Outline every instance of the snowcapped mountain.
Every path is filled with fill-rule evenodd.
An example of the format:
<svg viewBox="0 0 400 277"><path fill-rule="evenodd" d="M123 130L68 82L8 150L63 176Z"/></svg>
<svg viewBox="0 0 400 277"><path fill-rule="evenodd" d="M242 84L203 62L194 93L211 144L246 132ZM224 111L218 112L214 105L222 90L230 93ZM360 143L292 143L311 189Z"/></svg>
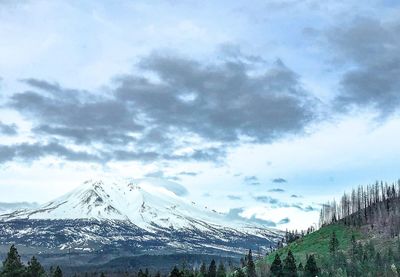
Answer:
<svg viewBox="0 0 400 277"><path fill-rule="evenodd" d="M75 190L37 208L20 210L0 216L0 240L4 243L18 243L31 246L60 251L64 250L82 252L96 252L109 253L117 250L126 254L155 253L170 253L183 252L216 254L221 253L240 254L249 248L266 250L269 246L274 246L281 237L282 232L259 225L253 225L243 221L231 221L225 215L199 207L174 193L177 184L155 179L142 179L125 181L101 180L87 181Z"/></svg>

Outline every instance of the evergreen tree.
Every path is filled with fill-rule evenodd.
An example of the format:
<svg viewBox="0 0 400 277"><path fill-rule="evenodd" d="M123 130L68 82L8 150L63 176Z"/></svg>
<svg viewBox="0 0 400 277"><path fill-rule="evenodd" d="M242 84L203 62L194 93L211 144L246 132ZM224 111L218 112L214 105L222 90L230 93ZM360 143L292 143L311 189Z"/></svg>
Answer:
<svg viewBox="0 0 400 277"><path fill-rule="evenodd" d="M25 267L21 261L20 256L15 246L13 245L12 244L6 258L3 262L3 266L2 271L0 275L3 277L20 277L24 276L25 271Z"/></svg>
<svg viewBox="0 0 400 277"><path fill-rule="evenodd" d="M61 269L58 265L54 271L53 277L62 277L63 275L63 274Z"/></svg>
<svg viewBox="0 0 400 277"><path fill-rule="evenodd" d="M203 261L200 267L200 275L201 277L205 277L207 276L207 272L206 265Z"/></svg>
<svg viewBox="0 0 400 277"><path fill-rule="evenodd" d="M177 267L178 266L174 266L173 270L170 272L169 276L172 277L182 277L183 275L179 270Z"/></svg>
<svg viewBox="0 0 400 277"><path fill-rule="evenodd" d="M283 276L282 267L282 263L279 255L277 254L276 254L273 262L270 269L272 276L280 277Z"/></svg>
<svg viewBox="0 0 400 277"><path fill-rule="evenodd" d="M161 275L160 271L157 271L155 275L155 277L161 277Z"/></svg>
<svg viewBox="0 0 400 277"><path fill-rule="evenodd" d="M383 268L383 262L381 256L379 252L376 253L375 262L375 267L378 272Z"/></svg>
<svg viewBox="0 0 400 277"><path fill-rule="evenodd" d="M216 263L214 259L213 259L210 264L208 271L208 273L207 277L216 277Z"/></svg>
<svg viewBox="0 0 400 277"><path fill-rule="evenodd" d="M355 258L357 254L356 252L357 248L357 244L354 233L352 233L351 240L351 256L352 260L355 260Z"/></svg>
<svg viewBox="0 0 400 277"><path fill-rule="evenodd" d="M284 261L283 272L284 276L291 277L296 277L297 275L297 271L296 262L291 250L289 249L287 256Z"/></svg>
<svg viewBox="0 0 400 277"><path fill-rule="evenodd" d="M100 277L106 277L104 273L105 272L101 272L101 273Z"/></svg>
<svg viewBox="0 0 400 277"><path fill-rule="evenodd" d="M304 269L304 276L309 277L314 277L318 275L319 271L315 260L314 255L310 255L307 260L306 265Z"/></svg>
<svg viewBox="0 0 400 277"><path fill-rule="evenodd" d="M246 266L247 276L250 277L256 277L256 272L255 265L253 260L252 253L251 249L250 249L247 256L247 268Z"/></svg>
<svg viewBox="0 0 400 277"><path fill-rule="evenodd" d="M30 277L38 277L47 276L43 267L36 258L34 255L28 263L27 271L27 275Z"/></svg>
<svg viewBox="0 0 400 277"><path fill-rule="evenodd" d="M297 272L299 277L302 277L304 272L304 267L302 263L300 262L297 267Z"/></svg>
<svg viewBox="0 0 400 277"><path fill-rule="evenodd" d="M217 273L217 277L226 277L226 271L223 263L221 261L218 266Z"/></svg>
<svg viewBox="0 0 400 277"><path fill-rule="evenodd" d="M301 262L299 263L297 268L299 272L305 271L304 270L304 268L302 263Z"/></svg>
<svg viewBox="0 0 400 277"><path fill-rule="evenodd" d="M331 253L331 254L336 255L337 249L338 251L339 243L339 242L336 236L336 233L334 232L333 231L329 245L329 249Z"/></svg>

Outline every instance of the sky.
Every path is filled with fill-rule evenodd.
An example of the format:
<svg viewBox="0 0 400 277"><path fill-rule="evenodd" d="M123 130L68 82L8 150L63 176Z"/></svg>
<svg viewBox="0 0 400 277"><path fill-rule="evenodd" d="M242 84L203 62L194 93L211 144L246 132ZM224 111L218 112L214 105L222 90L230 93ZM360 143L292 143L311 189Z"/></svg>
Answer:
<svg viewBox="0 0 400 277"><path fill-rule="evenodd" d="M235 217L244 218L282 229L303 229L317 223L321 204L356 186L369 184L379 180L391 182L399 179L400 133L400 7L398 1L322 1L256 1L60 1L0 0L0 202L25 201L43 203L69 191L89 179L113 176L133 178L153 177L176 182L188 198Z"/></svg>

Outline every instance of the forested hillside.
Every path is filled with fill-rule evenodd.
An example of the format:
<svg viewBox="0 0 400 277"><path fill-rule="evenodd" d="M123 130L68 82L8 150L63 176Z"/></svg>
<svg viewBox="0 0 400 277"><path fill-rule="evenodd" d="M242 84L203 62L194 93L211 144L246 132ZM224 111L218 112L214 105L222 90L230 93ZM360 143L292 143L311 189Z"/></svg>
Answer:
<svg viewBox="0 0 400 277"><path fill-rule="evenodd" d="M357 189L353 189L351 193L344 193L339 202L334 201L324 204L321 210L320 219L320 226L338 222L351 226L366 227L367 231L383 233L392 237L399 235L400 229L400 180L395 183L390 184L382 182L376 182L374 185L360 186Z"/></svg>
<svg viewBox="0 0 400 277"><path fill-rule="evenodd" d="M257 262L257 272L261 276L400 276L400 242L399 238L400 224L400 182L390 184L377 181L375 184L353 189L351 193L344 193L340 201L333 201L322 206L320 218L320 229L297 239L276 250ZM315 263L311 273L309 266L310 260Z"/></svg>

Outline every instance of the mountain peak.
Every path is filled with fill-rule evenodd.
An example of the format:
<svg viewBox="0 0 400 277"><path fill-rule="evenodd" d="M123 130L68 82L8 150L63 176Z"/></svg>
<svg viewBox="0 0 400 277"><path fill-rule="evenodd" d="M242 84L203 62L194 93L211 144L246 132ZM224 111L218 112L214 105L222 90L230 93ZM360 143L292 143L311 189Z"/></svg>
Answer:
<svg viewBox="0 0 400 277"><path fill-rule="evenodd" d="M32 225L39 230L41 234L46 233L49 228L58 234L50 244L62 250L74 245L79 248L98 249L92 245L106 245L111 248L120 245L129 245L129 250L134 246L140 245L148 249L179 249L185 249L204 248L204 244L212 251L223 251L240 253L249 246L249 241L258 247L268 245L281 238L282 232L244 221L233 221L226 216L197 206L170 190L179 188L175 184L165 183L151 179L139 180L89 180L70 192L37 208L26 210L22 210L0 216L4 228L11 228L18 238L31 235L25 229L33 230ZM43 243L49 245L47 235ZM41 239L35 239L35 243L42 243Z"/></svg>

